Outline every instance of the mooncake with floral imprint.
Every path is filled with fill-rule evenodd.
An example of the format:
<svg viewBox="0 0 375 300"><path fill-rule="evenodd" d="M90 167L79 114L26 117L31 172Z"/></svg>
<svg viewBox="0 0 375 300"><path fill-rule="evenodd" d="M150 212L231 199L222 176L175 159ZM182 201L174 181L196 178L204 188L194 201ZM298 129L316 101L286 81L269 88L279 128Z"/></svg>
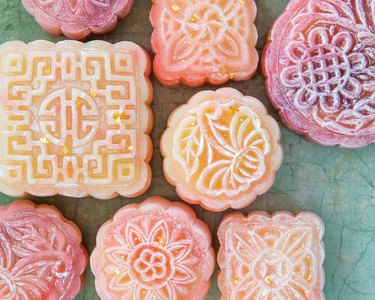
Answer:
<svg viewBox="0 0 375 300"><path fill-rule="evenodd" d="M230 207L237 209L247 206L259 195L265 193L273 184L276 172L282 163L283 155L280 143L280 130L275 120L269 115L262 103L255 98L244 96L237 90L230 88L224 88L216 91L209 91L201 92L192 97L187 104L176 109L170 117L167 130L163 134L161 142L161 150L164 157L164 173L169 183L176 187L177 192L182 199L193 204L198 204L211 211L222 211Z"/></svg>
<svg viewBox="0 0 375 300"><path fill-rule="evenodd" d="M325 300L323 291L324 285L324 271L323 267L324 253L324 246L322 240L324 232L324 225L320 218L313 213L303 212L296 215L285 212L278 212L272 215L262 212L253 212L246 217L241 214L231 214L225 217L219 227L218 234L220 245L218 256L218 263L221 270L218 277L219 288L222 294L221 299L241 300L248 299L256 300L274 299Z"/></svg>
<svg viewBox="0 0 375 300"><path fill-rule="evenodd" d="M152 153L152 145L149 135L152 128L153 118L149 105L152 99L152 88L149 78L151 64L148 56L142 48L130 42L122 42L114 45L104 42L96 41L85 44L73 41L67 41L56 44L44 41L37 41L27 45L21 42L10 42L0 46L0 115L0 191L14 197L20 197L27 193L38 196L49 196L57 194L73 197L83 197L89 195L102 199L112 198L120 194L125 197L133 197L141 194L150 186L151 174L149 163Z"/></svg>
<svg viewBox="0 0 375 300"><path fill-rule="evenodd" d="M129 13L133 4L133 0L22 0L23 4L26 9L36 20L43 29L50 34L59 35L64 35L69 38L74 39L83 39L92 34L103 34L112 31L117 25L118 21Z"/></svg>
<svg viewBox="0 0 375 300"><path fill-rule="evenodd" d="M73 300L81 288L84 272L86 268L88 259L86 251L81 244L81 233L77 226L71 222L66 220L56 208L44 205L35 205L29 201L17 201L12 204L0 207L0 299L15 300L34 300L46 299L53 300Z"/></svg>
<svg viewBox="0 0 375 300"><path fill-rule="evenodd" d="M197 219L192 209L183 203L173 203L158 197L152 197L140 204L131 204L124 207L117 212L113 219L102 226L97 235L97 244L91 257L91 268L96 278L96 289L102 300L132 299L137 300L167 300L188 299L203 300L210 287L210 278L214 270L215 262L215 256L211 244L211 235L207 225Z"/></svg>
<svg viewBox="0 0 375 300"><path fill-rule="evenodd" d="M154 0L151 12L150 19L154 29L152 37L152 48L155 54L154 65L154 73L162 84L169 86L173 86L181 84L191 87L196 87L204 84L205 82L216 85L225 83L230 80L240 81L249 79L255 73L258 63L258 54L255 48L258 36L254 23L257 9L254 0Z"/></svg>
<svg viewBox="0 0 375 300"><path fill-rule="evenodd" d="M263 60L263 70L269 95L274 105L279 111L284 122L290 129L312 141L325 146L361 147L375 142L375 0L342 1L324 0L292 0L285 11L276 22L269 34L269 40L264 52Z"/></svg>

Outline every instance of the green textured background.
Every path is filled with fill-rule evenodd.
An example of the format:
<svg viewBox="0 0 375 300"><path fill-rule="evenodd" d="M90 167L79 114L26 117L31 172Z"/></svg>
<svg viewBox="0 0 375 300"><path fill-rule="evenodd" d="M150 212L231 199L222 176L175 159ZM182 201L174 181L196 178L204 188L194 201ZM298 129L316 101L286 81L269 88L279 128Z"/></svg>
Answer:
<svg viewBox="0 0 375 300"><path fill-rule="evenodd" d="M356 150L349 150L321 147L310 143L282 127L282 141L285 151L285 159L274 186L266 195L261 196L244 211L263 210L271 212L279 210L287 210L295 212L303 210L312 211L321 216L326 226L325 242L326 248L326 259L324 264L326 277L325 293L327 300L375 300L375 145ZM148 193L136 199L128 200L119 198L108 201L101 201L90 198L80 199L72 199L61 197L31 199L38 203L52 204L61 210L66 217L76 222L83 231L84 242L90 253L95 245L95 238L98 228L120 208L130 202L141 201L149 196L158 195L174 200L178 200L174 189L167 184L162 173L162 161L159 150L159 141L166 124L170 112L200 90L211 88L193 89L165 89L153 78L155 93L153 108L155 113L155 128L152 135L155 147L155 153L151 164L153 171L153 183ZM20 0L0 0L0 42L11 40L20 40L28 42L38 39L59 40L46 34L25 11ZM150 51L150 36L152 31L148 18L151 0L136 0L131 14L119 26L117 31L99 38L113 43L125 40L133 41ZM259 33L258 51L262 51L270 25L285 7L288 0L257 0L258 14L256 23ZM261 100L279 121L278 116L267 98L263 84L263 78L259 72L250 81L228 84L246 94L254 96ZM205 211L199 207L194 207L199 217L209 224L214 236L214 248L218 250L218 242L215 236L216 231L223 214L212 213ZM95 300L100 298L96 296L93 274L88 270L86 274L84 286L77 299ZM220 299L215 276L207 299ZM1 196L1 203L8 203L13 200L6 196Z"/></svg>

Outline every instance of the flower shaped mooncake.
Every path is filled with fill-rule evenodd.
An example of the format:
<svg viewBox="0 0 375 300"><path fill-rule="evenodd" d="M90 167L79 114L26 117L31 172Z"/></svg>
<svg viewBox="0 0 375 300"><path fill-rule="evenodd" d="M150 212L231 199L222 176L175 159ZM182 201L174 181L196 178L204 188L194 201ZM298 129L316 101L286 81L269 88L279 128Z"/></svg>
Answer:
<svg viewBox="0 0 375 300"><path fill-rule="evenodd" d="M210 278L214 269L214 254L211 244L211 235L206 224L197 219L192 209L182 203L173 203L161 198L153 197L140 204L131 204L124 207L109 221L100 228L97 238L97 245L91 257L91 267L96 279L96 289L102 300L132 299L143 300L153 299L158 300L193 299L203 300L210 287Z"/></svg>
<svg viewBox="0 0 375 300"><path fill-rule="evenodd" d="M278 109L285 124L292 130L319 144L329 146L335 145L352 148L365 146L375 142L375 9L374 0L343 1L321 0L292 0L271 30L263 58L263 72L267 78L266 83L270 97L274 105Z"/></svg>
<svg viewBox="0 0 375 300"><path fill-rule="evenodd" d="M73 223L66 220L56 208L42 205L37 206L29 201L17 201L7 206L0 206L0 299L15 300L47 299L54 300L73 300L78 293L81 287L84 272L87 265L87 254L81 243L81 232Z"/></svg>
<svg viewBox="0 0 375 300"><path fill-rule="evenodd" d="M282 212L276 213L271 216L263 212L253 212L246 217L241 214L229 214L219 226L218 234L220 245L218 256L218 263L221 270L218 277L218 282L222 295L221 300L231 299L236 300L251 299L256 300L269 299L324 300L323 288L324 284L324 272L323 268L324 250L322 239L324 232L324 225L320 218L311 213L300 213L295 216L289 213Z"/></svg>
<svg viewBox="0 0 375 300"><path fill-rule="evenodd" d="M151 181L151 171L148 163L152 154L152 147L149 135L154 120L149 106L152 99L152 88L149 78L151 65L148 56L142 48L130 42L122 42L114 45L104 42L96 41L85 44L73 41L60 42L56 44L44 41L37 41L26 45L21 42L11 42L3 44L0 48L0 115L0 191L14 197L20 197L27 194L43 197L58 194L71 197L84 197L88 195L102 199L112 198L120 194L125 197L132 197L142 194L148 187Z"/></svg>
<svg viewBox="0 0 375 300"><path fill-rule="evenodd" d="M118 20L126 16L130 11L133 0L22 0L24 6L46 32L56 35L62 34L71 39L83 39L91 34L103 34L111 31L116 27Z"/></svg>
<svg viewBox="0 0 375 300"><path fill-rule="evenodd" d="M258 55L255 48L258 36L254 23L257 9L254 0L153 0L153 5L150 16L154 31L152 37L152 47L155 54L154 67L154 73L163 84L170 86L181 84L193 87L199 86L207 82L211 84L222 84L230 80L247 80L255 73L258 62Z"/></svg>
<svg viewBox="0 0 375 300"><path fill-rule="evenodd" d="M212 211L221 211L230 207L238 209L249 205L257 196L267 191L274 182L275 174L282 162L283 153L280 143L280 133L278 125L273 118L269 116L264 106L257 99L244 96L239 92L231 88L225 88L215 91L199 92L187 104L180 107L171 115L167 129L162 137L161 148L164 158L164 173L168 181L177 188L177 192L181 198L190 203L200 204L205 208Z"/></svg>

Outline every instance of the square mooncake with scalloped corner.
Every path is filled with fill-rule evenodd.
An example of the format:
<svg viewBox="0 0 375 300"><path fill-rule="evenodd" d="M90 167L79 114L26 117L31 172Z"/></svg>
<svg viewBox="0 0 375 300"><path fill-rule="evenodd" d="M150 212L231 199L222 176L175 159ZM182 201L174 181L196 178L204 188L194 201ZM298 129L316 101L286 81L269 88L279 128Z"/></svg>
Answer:
<svg viewBox="0 0 375 300"><path fill-rule="evenodd" d="M221 244L218 256L218 263L221 270L218 281L222 295L221 299L241 300L246 299L287 299L310 300L323 300L324 274L323 266L324 254L324 246L322 240L324 232L324 225L321 219L313 213L307 212L302 212L296 215L286 212L279 212L269 215L264 212L253 212L246 217L241 214L228 214L219 226L218 235Z"/></svg>
<svg viewBox="0 0 375 300"><path fill-rule="evenodd" d="M0 123L0 191L11 196L18 197L28 193L37 196L49 196L57 194L73 197L83 197L89 195L97 198L106 199L120 195L130 197L142 194L149 186L151 179L151 171L148 163L152 154L152 144L148 134L152 130L153 118L149 105L152 98L152 88L149 77L151 67L149 58L143 49L131 42L124 42L113 45L105 42L96 41L85 44L71 41L61 42L57 44L44 41L37 41L27 45L21 42L10 42L0 46L0 112L1 116Z"/></svg>
<svg viewBox="0 0 375 300"><path fill-rule="evenodd" d="M196 87L208 83L215 85L224 84L230 80L239 81L246 80L252 77L256 71L259 59L256 47L258 36L254 22L257 10L254 0L154 0L150 15L150 19L154 29L151 42L155 57L153 67L155 75L161 83L167 86L174 86L182 84L189 87Z"/></svg>

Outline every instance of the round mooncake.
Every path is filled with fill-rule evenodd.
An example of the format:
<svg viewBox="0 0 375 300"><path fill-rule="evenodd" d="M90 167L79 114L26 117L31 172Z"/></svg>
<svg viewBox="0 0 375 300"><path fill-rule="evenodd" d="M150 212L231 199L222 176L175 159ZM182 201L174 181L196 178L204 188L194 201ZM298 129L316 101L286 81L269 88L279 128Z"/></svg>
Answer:
<svg viewBox="0 0 375 300"><path fill-rule="evenodd" d="M43 0L22 0L25 8L36 20L43 29L50 34L59 35L64 35L69 38L81 40L92 34L103 34L112 31L117 25L119 19L124 18L130 11L134 0Z"/></svg>
<svg viewBox="0 0 375 300"><path fill-rule="evenodd" d="M176 109L172 114L169 120L167 129L162 137L161 144L161 150L164 157L164 173L169 183L176 187L178 195L184 200L192 204L198 204L211 211L222 211L230 207L240 209L250 204L257 196L266 192L272 185L275 179L275 175L282 162L283 155L280 143L280 131L277 123L268 113L266 109L260 101L251 97L246 97L236 90L231 88L225 88L215 91L209 91L201 92L192 97L187 104Z"/></svg>
<svg viewBox="0 0 375 300"><path fill-rule="evenodd" d="M285 11L276 22L270 32L268 42L263 57L263 70L269 95L274 105L279 111L284 123L292 130L312 141L325 146L361 147L375 142L375 7L374 0L341 1L327 0L292 0Z"/></svg>
<svg viewBox="0 0 375 300"><path fill-rule="evenodd" d="M140 204L131 204L124 207L117 212L113 219L102 226L97 235L97 244L91 257L91 268L96 278L96 289L102 300L132 299L141 300L147 300L151 299L160 300L191 299L199 300L204 298L210 288L210 278L214 270L215 262L215 256L211 244L211 235L207 225L197 219L192 209L183 203L172 203L163 198L153 197Z"/></svg>
<svg viewBox="0 0 375 300"><path fill-rule="evenodd" d="M47 299L52 300L70 300L75 298L81 288L83 276L88 261L87 254L81 243L81 233L77 226L71 222L66 220L56 208L43 205L35 205L29 201L17 201L12 204L0 207L0 299L19 300Z"/></svg>

